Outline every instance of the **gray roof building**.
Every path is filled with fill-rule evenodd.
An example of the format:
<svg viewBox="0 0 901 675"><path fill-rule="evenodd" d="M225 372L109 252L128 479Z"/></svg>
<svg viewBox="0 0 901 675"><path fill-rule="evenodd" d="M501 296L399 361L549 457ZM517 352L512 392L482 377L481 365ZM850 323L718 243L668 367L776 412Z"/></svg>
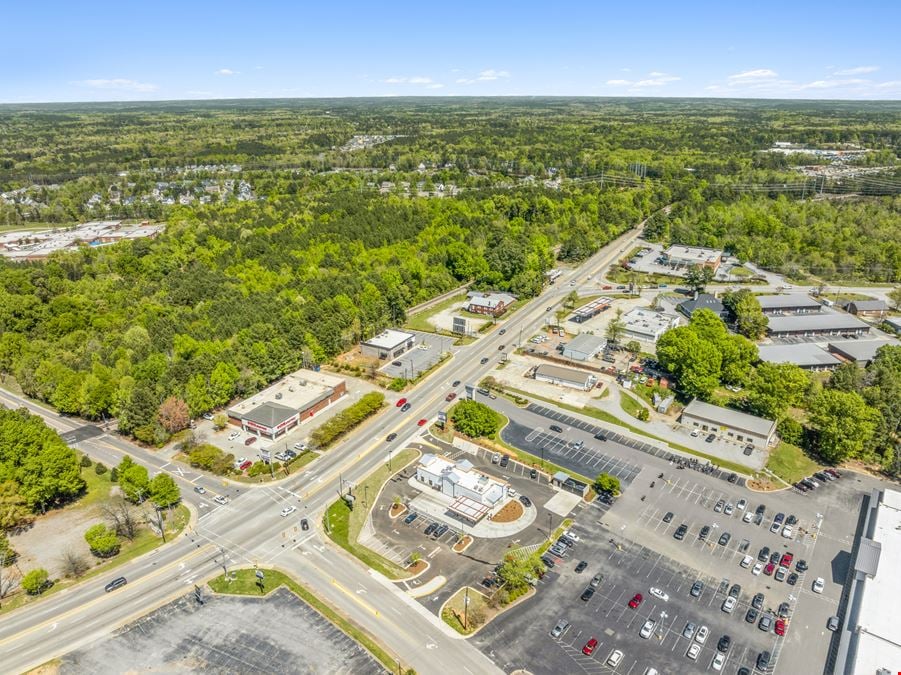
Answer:
<svg viewBox="0 0 901 675"><path fill-rule="evenodd" d="M823 306L819 301L806 294L798 293L792 293L790 294L764 295L756 296L763 313L768 315L798 313L819 312Z"/></svg>
<svg viewBox="0 0 901 675"><path fill-rule="evenodd" d="M885 319L885 323L893 330L901 334L901 317L891 317Z"/></svg>
<svg viewBox="0 0 901 675"><path fill-rule="evenodd" d="M683 410L681 420L684 425L699 427L706 431L720 431L730 438L734 438L741 442L752 442L758 441L768 445L773 439L776 428L775 421L734 410L714 405L695 399Z"/></svg>
<svg viewBox="0 0 901 675"><path fill-rule="evenodd" d="M684 301L677 306L677 309L685 315L690 318L694 312L703 309L709 309L719 316L723 314L725 309L723 303L713 295L707 294L699 294L696 298Z"/></svg>
<svg viewBox="0 0 901 675"><path fill-rule="evenodd" d="M805 369L816 370L832 370L841 364L840 360L818 345L811 343L798 343L800 344L770 345L762 345L758 347L759 357L761 361L772 363L790 363Z"/></svg>
<svg viewBox="0 0 901 675"><path fill-rule="evenodd" d="M876 315L881 315L887 312L888 306L886 302L882 300L875 299L871 300L861 300L849 302L846 306L847 311L853 314Z"/></svg>
<svg viewBox="0 0 901 675"><path fill-rule="evenodd" d="M869 340L854 340L830 342L827 347L831 352L846 360L860 363L865 365L874 359L879 348L888 345L899 345L901 342L895 339L880 338Z"/></svg>
<svg viewBox="0 0 901 675"><path fill-rule="evenodd" d="M580 389L587 390L594 386L598 379L595 375L586 372L549 364L541 364L535 368L535 379Z"/></svg>
<svg viewBox="0 0 901 675"><path fill-rule="evenodd" d="M822 311L817 313L795 315L773 316L768 318L768 333L773 336L797 335L846 334L865 334L869 329L868 325L853 316L843 313Z"/></svg>
<svg viewBox="0 0 901 675"><path fill-rule="evenodd" d="M606 345L606 339L587 333L581 333L564 346L562 353L563 357L581 361L585 361L593 357L603 350Z"/></svg>
<svg viewBox="0 0 901 675"><path fill-rule="evenodd" d="M267 402L254 408L243 415L242 419L267 427L272 428L278 427L282 423L290 419L298 414L297 410L277 403Z"/></svg>

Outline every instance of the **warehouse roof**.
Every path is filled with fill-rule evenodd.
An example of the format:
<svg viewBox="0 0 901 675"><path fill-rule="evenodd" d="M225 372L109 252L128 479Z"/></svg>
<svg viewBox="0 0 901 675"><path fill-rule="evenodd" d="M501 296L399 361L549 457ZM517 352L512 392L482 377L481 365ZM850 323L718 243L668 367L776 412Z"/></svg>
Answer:
<svg viewBox="0 0 901 675"><path fill-rule="evenodd" d="M242 416L243 419L271 428L277 427L278 425L296 415L298 411L278 403L266 402L254 408Z"/></svg>
<svg viewBox="0 0 901 675"><path fill-rule="evenodd" d="M828 367L840 365L841 361L824 349L813 343L801 343L799 344L775 345L761 345L758 349L760 361L772 363L789 363L804 367Z"/></svg>
<svg viewBox="0 0 901 675"><path fill-rule="evenodd" d="M798 308L820 309L822 306L820 302L806 294L798 293L790 294L764 295L756 296L762 310L772 310Z"/></svg>
<svg viewBox="0 0 901 675"><path fill-rule="evenodd" d="M849 302L847 305L848 311L854 312L867 311L887 311L888 307L885 301L876 299L870 300L862 300Z"/></svg>
<svg viewBox="0 0 901 675"><path fill-rule="evenodd" d="M855 329L868 330L867 324L848 314L833 312L821 312L802 315L773 316L768 318L768 332L775 333L813 331L823 331L845 329Z"/></svg>
<svg viewBox="0 0 901 675"><path fill-rule="evenodd" d="M707 403L694 399L683 411L683 413L712 422L716 425L749 432L761 436L770 436L777 425L775 421Z"/></svg>
<svg viewBox="0 0 901 675"><path fill-rule="evenodd" d="M888 345L897 345L901 344L897 339L879 338L870 340L853 340L830 342L828 346L829 350L849 360L863 363L867 363L874 359L879 348Z"/></svg>
<svg viewBox="0 0 901 675"><path fill-rule="evenodd" d="M581 371L550 364L542 364L536 367L536 375L539 375L552 378L581 384L586 387L590 381L596 379L595 375Z"/></svg>
<svg viewBox="0 0 901 675"><path fill-rule="evenodd" d="M565 345L564 351L570 351L581 352L591 354L595 354L603 348L606 344L606 339L589 333L581 333Z"/></svg>

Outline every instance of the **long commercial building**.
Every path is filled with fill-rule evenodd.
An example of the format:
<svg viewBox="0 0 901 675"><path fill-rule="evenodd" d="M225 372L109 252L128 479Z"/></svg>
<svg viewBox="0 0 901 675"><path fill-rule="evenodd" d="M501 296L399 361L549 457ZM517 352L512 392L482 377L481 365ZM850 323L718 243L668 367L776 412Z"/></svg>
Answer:
<svg viewBox="0 0 901 675"><path fill-rule="evenodd" d="M869 330L869 326L855 317L845 313L833 312L819 312L807 314L774 316L769 317L768 332L771 337L778 337L832 335L865 335Z"/></svg>
<svg viewBox="0 0 901 675"><path fill-rule="evenodd" d="M728 439L757 446L766 447L772 443L775 437L776 427L775 421L750 415L742 412L706 403L695 399L683 411L681 417L681 424L704 431L724 434Z"/></svg>
<svg viewBox="0 0 901 675"><path fill-rule="evenodd" d="M597 382L597 378L595 375L582 371L549 364L543 364L536 367L534 374L535 380L542 381L583 390L590 390Z"/></svg>
<svg viewBox="0 0 901 675"><path fill-rule="evenodd" d="M833 672L842 675L891 675L901 669L901 636L897 615L897 606L901 593L901 577L897 574L901 566L901 491L886 489L873 491L865 499L862 529L852 551L853 563L848 573L851 578L845 606L845 617L841 626L837 655Z"/></svg>
<svg viewBox="0 0 901 675"><path fill-rule="evenodd" d="M818 345L810 343L801 343L797 344L762 345L758 347L759 357L761 361L777 364L786 363L793 364L808 370L832 370L841 365L842 361Z"/></svg>
<svg viewBox="0 0 901 675"><path fill-rule="evenodd" d="M655 343L663 333L680 323L680 317L648 309L636 308L623 315L622 319L625 325L624 340L634 339L651 343Z"/></svg>
<svg viewBox="0 0 901 675"><path fill-rule="evenodd" d="M761 295L756 297L764 314L769 316L787 314L799 314L820 312L823 306L820 302L808 295L803 293L793 293L789 294Z"/></svg>

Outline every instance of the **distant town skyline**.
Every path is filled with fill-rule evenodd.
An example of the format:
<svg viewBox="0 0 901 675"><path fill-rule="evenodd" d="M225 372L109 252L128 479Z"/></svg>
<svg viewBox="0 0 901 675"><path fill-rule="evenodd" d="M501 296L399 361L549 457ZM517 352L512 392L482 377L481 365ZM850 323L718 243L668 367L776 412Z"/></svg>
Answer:
<svg viewBox="0 0 901 675"><path fill-rule="evenodd" d="M653 0L637 5L562 2L418 4L400 2L385 6L354 1L318 4L197 2L181 3L162 0L152 5L104 2L44 4L38 18L33 7L14 2L4 10L5 33L0 55L6 66L0 74L1 103L287 97L455 96L632 96L896 100L901 98L901 53L897 41L901 5L881 1L776 3L766 0L752 5L700 2L686 6Z"/></svg>

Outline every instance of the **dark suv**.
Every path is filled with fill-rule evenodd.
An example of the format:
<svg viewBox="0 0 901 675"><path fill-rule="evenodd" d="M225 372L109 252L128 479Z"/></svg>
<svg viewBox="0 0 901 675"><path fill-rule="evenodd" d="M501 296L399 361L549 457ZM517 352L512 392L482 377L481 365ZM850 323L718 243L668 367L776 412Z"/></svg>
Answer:
<svg viewBox="0 0 901 675"><path fill-rule="evenodd" d="M127 581L125 577L120 577L115 579L108 583L105 587L105 592L110 592L119 588L127 584Z"/></svg>
<svg viewBox="0 0 901 675"><path fill-rule="evenodd" d="M678 540L683 540L688 528L687 524L681 524L674 533L674 538Z"/></svg>

